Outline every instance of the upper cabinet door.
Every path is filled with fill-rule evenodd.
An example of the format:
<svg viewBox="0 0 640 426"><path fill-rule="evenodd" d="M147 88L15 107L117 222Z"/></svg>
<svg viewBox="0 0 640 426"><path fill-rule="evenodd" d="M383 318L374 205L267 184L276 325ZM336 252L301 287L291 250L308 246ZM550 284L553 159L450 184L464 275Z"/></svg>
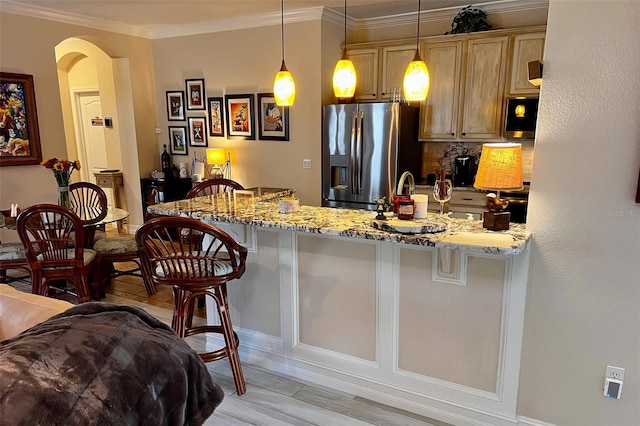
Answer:
<svg viewBox="0 0 640 426"><path fill-rule="evenodd" d="M356 71L356 77L357 79L355 97L358 100L378 100L378 94L377 90L378 82L378 48L370 49L351 49L347 51L349 57L353 63Z"/></svg>
<svg viewBox="0 0 640 426"><path fill-rule="evenodd" d="M467 40L467 58L464 85L461 106L462 124L461 139L479 139L488 140L493 139L500 140L503 120L502 116L507 64L508 36Z"/></svg>
<svg viewBox="0 0 640 426"><path fill-rule="evenodd" d="M461 77L461 69L463 46L461 41L454 41L450 42L426 43L422 50L423 57L429 70L430 86L427 98L421 105L420 128L420 139L431 140L444 140L455 139L457 131Z"/></svg>
<svg viewBox="0 0 640 426"><path fill-rule="evenodd" d="M512 47L510 69L510 82L507 96L539 95L539 88L528 82L528 62L536 60L542 61L544 50L545 36L546 32L535 32L537 33L519 34L512 36Z"/></svg>
<svg viewBox="0 0 640 426"><path fill-rule="evenodd" d="M391 100L394 88L398 94L402 93L404 74L409 64L414 59L416 46L414 45L405 45L401 46L385 47L382 50L382 77L379 100Z"/></svg>

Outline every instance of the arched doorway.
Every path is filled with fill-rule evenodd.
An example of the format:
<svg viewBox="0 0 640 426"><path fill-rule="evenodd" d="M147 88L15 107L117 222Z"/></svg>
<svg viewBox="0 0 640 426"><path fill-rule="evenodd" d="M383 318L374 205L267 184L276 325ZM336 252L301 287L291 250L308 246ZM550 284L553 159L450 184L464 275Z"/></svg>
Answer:
<svg viewBox="0 0 640 426"><path fill-rule="evenodd" d="M99 46L96 40L86 40L80 37L72 37L61 42L55 48L58 77L68 157L80 159L85 163L80 175L82 180L95 182L92 169L117 169L122 171L125 185L120 191L121 206L131 212L129 224L142 224L142 215L140 210L141 200L137 144L128 58L118 58L116 54ZM112 125L105 126L108 117Z"/></svg>

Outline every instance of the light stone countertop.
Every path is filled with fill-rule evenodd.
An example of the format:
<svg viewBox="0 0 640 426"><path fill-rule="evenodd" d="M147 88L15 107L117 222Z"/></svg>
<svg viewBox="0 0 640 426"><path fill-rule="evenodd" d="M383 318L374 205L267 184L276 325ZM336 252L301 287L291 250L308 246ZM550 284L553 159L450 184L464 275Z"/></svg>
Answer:
<svg viewBox="0 0 640 426"><path fill-rule="evenodd" d="M531 236L523 224L512 223L509 230L496 232L485 230L480 220L455 219L429 213L425 223L445 224L447 229L441 232L418 234L404 234L376 229L370 225L376 214L372 211L310 206L300 206L299 212L287 214L279 214L277 196L289 196L294 191L275 188L264 188L262 192L271 194L266 200L260 197L236 199L231 195L216 197L209 196L152 205L147 208L153 215L190 217L207 223L220 222L233 223L268 228L391 242L431 247L458 249L469 252L505 255L517 255L523 251Z"/></svg>

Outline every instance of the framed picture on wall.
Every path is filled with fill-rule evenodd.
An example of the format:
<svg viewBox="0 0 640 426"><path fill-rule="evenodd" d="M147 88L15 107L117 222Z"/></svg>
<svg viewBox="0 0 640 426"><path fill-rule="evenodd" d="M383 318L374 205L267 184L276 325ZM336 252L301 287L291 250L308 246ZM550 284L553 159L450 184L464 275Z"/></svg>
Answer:
<svg viewBox="0 0 640 426"><path fill-rule="evenodd" d="M289 141L289 108L276 105L273 93L258 93L258 111L259 133L259 139L264 140L270 140Z"/></svg>
<svg viewBox="0 0 640 426"><path fill-rule="evenodd" d="M168 121L185 121L184 104L185 100L183 91L166 91L167 115Z"/></svg>
<svg viewBox="0 0 640 426"><path fill-rule="evenodd" d="M204 79L187 79L186 82L187 110L205 110L205 90Z"/></svg>
<svg viewBox="0 0 640 426"><path fill-rule="evenodd" d="M187 155L188 151L186 140L186 134L187 130L186 126L169 126L169 137L170 153L173 155Z"/></svg>
<svg viewBox="0 0 640 426"><path fill-rule="evenodd" d="M37 165L42 161L33 77L32 75L8 73L0 72L0 166Z"/></svg>
<svg viewBox="0 0 640 426"><path fill-rule="evenodd" d="M225 95L226 112L227 116L226 124L227 130L227 138L232 139L238 139L255 140L254 109L254 94L242 94L240 95Z"/></svg>
<svg viewBox="0 0 640 426"><path fill-rule="evenodd" d="M206 117L188 117L188 126L190 139L189 140L191 146L202 147L207 147L208 143L207 141L206 124Z"/></svg>
<svg viewBox="0 0 640 426"><path fill-rule="evenodd" d="M208 114L209 120L209 136L224 136L224 103L222 97L213 97L207 99L207 102L209 110Z"/></svg>

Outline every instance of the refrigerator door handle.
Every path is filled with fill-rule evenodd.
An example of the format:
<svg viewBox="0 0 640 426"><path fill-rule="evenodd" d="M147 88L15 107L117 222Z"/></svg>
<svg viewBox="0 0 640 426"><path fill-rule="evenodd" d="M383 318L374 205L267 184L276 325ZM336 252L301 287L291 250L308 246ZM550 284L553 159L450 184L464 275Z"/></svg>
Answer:
<svg viewBox="0 0 640 426"><path fill-rule="evenodd" d="M350 143L350 154L349 158L350 162L351 182L351 193L356 194L358 184L357 179L357 173L356 150L356 127L358 119L358 111L354 111L352 115L352 121Z"/></svg>
<svg viewBox="0 0 640 426"><path fill-rule="evenodd" d="M362 190L363 156L363 149L362 132L364 116L364 111L357 111L358 118L357 123L356 150L357 159L356 157L357 169L357 179L356 194L361 194Z"/></svg>

